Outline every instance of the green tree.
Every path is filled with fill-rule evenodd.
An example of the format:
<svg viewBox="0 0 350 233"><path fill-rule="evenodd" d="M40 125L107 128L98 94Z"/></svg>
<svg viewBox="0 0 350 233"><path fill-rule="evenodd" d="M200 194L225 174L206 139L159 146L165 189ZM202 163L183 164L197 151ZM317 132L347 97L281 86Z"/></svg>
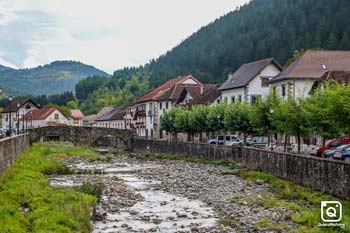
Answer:
<svg viewBox="0 0 350 233"><path fill-rule="evenodd" d="M253 132L252 117L252 110L251 106L246 103L234 103L229 106L226 110L225 115L225 123L226 129L227 129L232 132L236 132L237 131L244 134L244 144L246 144L246 141L247 135Z"/></svg>
<svg viewBox="0 0 350 233"><path fill-rule="evenodd" d="M218 132L224 129L225 129L225 122L224 118L225 116L225 112L228 105L225 103L220 103L210 108L206 119L207 124L209 132Z"/></svg>

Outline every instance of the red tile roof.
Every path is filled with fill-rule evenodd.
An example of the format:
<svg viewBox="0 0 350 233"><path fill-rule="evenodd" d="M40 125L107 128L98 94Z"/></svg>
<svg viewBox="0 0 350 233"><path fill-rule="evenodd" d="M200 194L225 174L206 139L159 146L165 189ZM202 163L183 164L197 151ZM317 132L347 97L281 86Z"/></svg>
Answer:
<svg viewBox="0 0 350 233"><path fill-rule="evenodd" d="M43 120L47 118L50 114L56 110L56 108L48 108L44 109L36 109L26 113L24 117L24 120Z"/></svg>
<svg viewBox="0 0 350 233"><path fill-rule="evenodd" d="M350 71L350 51L317 51L307 50L304 55L300 57L286 69L279 74L270 81L270 83L288 79L301 78L316 79L320 79L324 74L330 70L345 71ZM325 69L322 68L322 65L325 65Z"/></svg>
<svg viewBox="0 0 350 233"><path fill-rule="evenodd" d="M71 115L71 117L74 119L83 119L84 117L83 112L82 114L81 110L77 109L72 109L71 111L70 109Z"/></svg>
<svg viewBox="0 0 350 233"><path fill-rule="evenodd" d="M140 103L145 102L159 100L177 100L181 95L185 87L190 93L192 95L197 95L195 94L196 92L200 93L200 89L203 85L193 76L192 75L188 75L186 76L185 76L174 79L169 80L158 87L151 90L140 97L136 100L136 103ZM191 79L197 84L185 84L184 81Z"/></svg>

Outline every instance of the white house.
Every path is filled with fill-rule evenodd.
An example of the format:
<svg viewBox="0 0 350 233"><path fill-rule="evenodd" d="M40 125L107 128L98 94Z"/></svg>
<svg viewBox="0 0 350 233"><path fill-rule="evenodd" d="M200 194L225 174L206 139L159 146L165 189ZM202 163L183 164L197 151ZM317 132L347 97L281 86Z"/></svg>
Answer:
<svg viewBox="0 0 350 233"><path fill-rule="evenodd" d="M126 129L126 120L124 119L126 112L125 108L121 108L119 109L113 109L106 113L96 119L96 126L99 127L111 128L122 129Z"/></svg>
<svg viewBox="0 0 350 233"><path fill-rule="evenodd" d="M45 109L35 109L28 112L25 115L21 120L20 123L20 128L35 128L47 126L65 126L69 124L69 118L66 116L59 110L55 108L47 108Z"/></svg>
<svg viewBox="0 0 350 233"><path fill-rule="evenodd" d="M335 71L339 72L350 71L350 51L316 51L308 50L302 56L297 59L288 67L277 76L270 80L270 86L277 91L282 98L286 99L290 94L295 99L308 97L310 93L315 85L326 73Z"/></svg>
<svg viewBox="0 0 350 233"><path fill-rule="evenodd" d="M251 104L254 104L258 98L261 98L265 96L269 93L269 81L274 77L280 73L283 69L279 63L273 58L266 59L244 64L235 72L230 74L227 81L223 83L219 89L221 92L221 97L222 101L229 103L245 101Z"/></svg>
<svg viewBox="0 0 350 233"><path fill-rule="evenodd" d="M166 132L160 129L160 116L166 111L177 105L189 105L210 90L212 90L215 85L211 84L203 84L191 75L184 76L169 80L158 87L151 90L135 100L134 102L127 107L126 116L127 128L135 130L138 136L153 139L157 138L161 139L165 138Z"/></svg>
<svg viewBox="0 0 350 233"><path fill-rule="evenodd" d="M7 106L3 109L2 114L2 127L9 128L10 122L10 118L11 120L11 127L17 127L20 119L27 113L30 111L40 108L38 104L37 104L33 101L29 99L21 99L19 100L13 100L10 105Z"/></svg>

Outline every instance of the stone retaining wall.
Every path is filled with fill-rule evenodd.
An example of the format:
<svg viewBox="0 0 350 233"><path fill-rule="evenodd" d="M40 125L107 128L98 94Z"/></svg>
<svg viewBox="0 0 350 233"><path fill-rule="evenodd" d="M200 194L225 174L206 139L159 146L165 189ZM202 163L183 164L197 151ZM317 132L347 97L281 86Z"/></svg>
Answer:
<svg viewBox="0 0 350 233"><path fill-rule="evenodd" d="M134 139L133 144L134 149L140 151L145 151L163 153L176 154L213 160L226 160L240 163L249 169L254 170L262 171L292 182L329 194L345 199L350 199L350 164L344 162L308 156L298 155L245 147L236 147L220 146L205 144L160 141L154 140Z"/></svg>
<svg viewBox="0 0 350 233"><path fill-rule="evenodd" d="M30 147L29 136L28 134L24 134L26 135L22 135L9 138L1 139L0 142L0 175L8 168L13 164L17 157Z"/></svg>

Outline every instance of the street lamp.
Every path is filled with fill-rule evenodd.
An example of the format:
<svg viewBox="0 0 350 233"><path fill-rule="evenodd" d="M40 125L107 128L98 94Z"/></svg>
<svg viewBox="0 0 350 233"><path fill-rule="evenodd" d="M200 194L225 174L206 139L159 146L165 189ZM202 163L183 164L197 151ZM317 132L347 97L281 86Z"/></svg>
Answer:
<svg viewBox="0 0 350 233"><path fill-rule="evenodd" d="M9 121L10 119L9 124L10 135L12 135L12 105L11 107L12 103L12 97L9 97L9 99L10 103L9 101L10 107L10 118Z"/></svg>
<svg viewBox="0 0 350 233"><path fill-rule="evenodd" d="M20 125L19 116L19 111L20 103L17 103L17 107L16 114L17 122L16 133L19 134L19 123Z"/></svg>
<svg viewBox="0 0 350 233"><path fill-rule="evenodd" d="M271 124L271 120L270 123L270 130L271 138L270 139L271 151L273 151L273 133ZM274 114L274 110L273 107L270 107L269 111L271 115Z"/></svg>

